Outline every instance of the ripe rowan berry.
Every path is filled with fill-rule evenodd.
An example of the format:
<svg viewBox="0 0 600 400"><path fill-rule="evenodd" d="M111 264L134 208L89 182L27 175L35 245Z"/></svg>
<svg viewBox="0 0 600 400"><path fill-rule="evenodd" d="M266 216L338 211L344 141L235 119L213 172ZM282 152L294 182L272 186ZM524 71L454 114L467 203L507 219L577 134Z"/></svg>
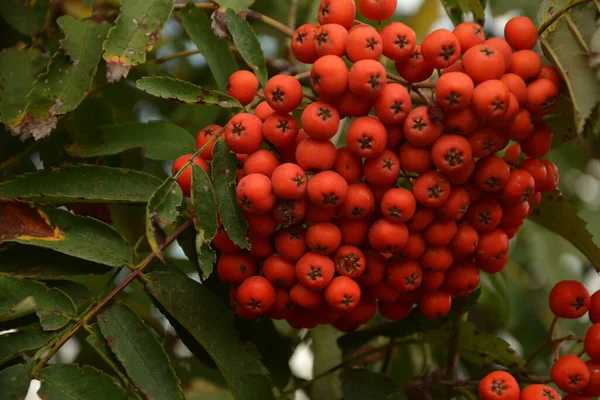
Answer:
<svg viewBox="0 0 600 400"><path fill-rule="evenodd" d="M557 317L564 318L573 319L581 317L588 311L590 304L590 296L584 285L580 282L572 280L564 280L557 283L550 292L549 300L549 304L552 311Z"/></svg>
<svg viewBox="0 0 600 400"><path fill-rule="evenodd" d="M453 186L447 201L440 207L436 209L438 215L444 219L456 221L460 220L465 214L468 209L470 203L470 199L467 190L459 186Z"/></svg>
<svg viewBox="0 0 600 400"><path fill-rule="evenodd" d="M454 28L453 33L459 41L461 50L463 54L470 48L476 45L483 44L485 41L485 34L484 30L482 26L476 23L470 22L463 22L458 25Z"/></svg>
<svg viewBox="0 0 600 400"><path fill-rule="evenodd" d="M295 270L295 263L285 259L278 254L274 254L265 259L262 269L264 275L274 286L288 288L292 287L297 281Z"/></svg>
<svg viewBox="0 0 600 400"><path fill-rule="evenodd" d="M340 247L333 253L332 258L335 265L335 269L338 275L345 276L353 279L363 274L366 264L366 260L363 252L358 247L345 245Z"/></svg>
<svg viewBox="0 0 600 400"><path fill-rule="evenodd" d="M415 290L420 287L422 280L422 270L420 266L417 262L409 260L393 260L388 266L386 270L386 282L393 288L402 292L407 292Z"/></svg>
<svg viewBox="0 0 600 400"><path fill-rule="evenodd" d="M419 259L419 262L423 269L429 270L440 271L446 271L452 265L453 261L453 256L451 251L445 246L440 246L438 247L427 247Z"/></svg>
<svg viewBox="0 0 600 400"><path fill-rule="evenodd" d="M589 396L600 396L600 362L592 360L587 360L586 365L590 374L590 378L588 383L586 387L580 392L583 394Z"/></svg>
<svg viewBox="0 0 600 400"><path fill-rule="evenodd" d="M427 107L421 106L411 110L404 122L404 134L407 142L414 146L421 147L433 144L440 136L442 132L442 126L434 121L432 119Z"/></svg>
<svg viewBox="0 0 600 400"><path fill-rule="evenodd" d="M320 254L331 254L338 248L341 243L341 232L337 225L329 222L321 222L310 225L306 232L306 243L310 250Z"/></svg>
<svg viewBox="0 0 600 400"><path fill-rule="evenodd" d="M423 56L428 64L434 68L439 69L445 68L451 65L457 60L461 53L461 49L460 44L456 36L450 31L446 29L437 29L425 37L421 44L421 49Z"/></svg>
<svg viewBox="0 0 600 400"><path fill-rule="evenodd" d="M508 252L509 247L508 238L505 232L501 229L497 229L487 232L483 232L479 237L479 242L476 251L476 255L479 260L483 261L498 260L504 258Z"/></svg>
<svg viewBox="0 0 600 400"><path fill-rule="evenodd" d="M535 191L535 181L529 172L522 170L512 170L508 180L502 191L501 198L504 203L510 205L525 202Z"/></svg>
<svg viewBox="0 0 600 400"><path fill-rule="evenodd" d="M472 202L467 212L466 217L467 221L479 232L489 232L494 230L500 222L502 218L502 208L498 202L498 201L490 197L483 197L473 202Z"/></svg>
<svg viewBox="0 0 600 400"><path fill-rule="evenodd" d="M519 168L530 173L534 179L536 188L541 187L544 185L548 177L547 170L543 163L539 160L532 158L524 160L520 165Z"/></svg>
<svg viewBox="0 0 600 400"><path fill-rule="evenodd" d="M177 182L182 192L185 197L189 197L191 189L192 181L192 166L188 164L189 160L193 157L193 154L187 154L179 157L173 162L172 167L172 174L175 176L182 169L187 165L187 166L177 179ZM199 157L194 157L193 163L199 166L203 169L208 173L208 166L204 160Z"/></svg>
<svg viewBox="0 0 600 400"><path fill-rule="evenodd" d="M329 170L334 166L336 158L336 149L334 144L327 140L324 141L307 138L300 142L296 148L296 160L298 165L305 171L314 171Z"/></svg>
<svg viewBox="0 0 600 400"><path fill-rule="evenodd" d="M504 371L493 371L487 375L480 381L479 388L479 395L482 400L519 400L520 390L518 383L512 375Z"/></svg>
<svg viewBox="0 0 600 400"><path fill-rule="evenodd" d="M429 149L425 147L415 147L408 143L404 143L399 150L399 154L400 164L405 171L416 173L423 173L428 171L432 168L433 164L431 157L431 153Z"/></svg>
<svg viewBox="0 0 600 400"><path fill-rule="evenodd" d="M532 50L519 50L512 54L510 69L508 68L509 72L517 75L522 78L526 82L532 82L540 74L542 63L540 56Z"/></svg>
<svg viewBox="0 0 600 400"><path fill-rule="evenodd" d="M587 331L585 336L584 345L584 349L586 354L593 360L600 363L600 324L597 323L590 326Z"/></svg>
<svg viewBox="0 0 600 400"><path fill-rule="evenodd" d="M437 140L433 145L431 151L433 163L440 172L447 174L452 174L463 168L472 161L472 151L468 140L461 136L457 135L444 135Z"/></svg>
<svg viewBox="0 0 600 400"><path fill-rule="evenodd" d="M248 223L248 231L263 236L269 236L275 233L277 229L278 224L270 214L252 214L244 213L244 218Z"/></svg>
<svg viewBox="0 0 600 400"><path fill-rule="evenodd" d="M363 158L371 158L376 157L384 152L387 141L387 133L385 127L380 121L373 117L369 116L364 116L356 119L351 123L346 136L347 146L352 152Z"/></svg>
<svg viewBox="0 0 600 400"><path fill-rule="evenodd" d="M265 149L261 149L249 155L244 162L244 169L247 174L258 173L262 174L270 178L273 172L280 164L277 158L273 153Z"/></svg>
<svg viewBox="0 0 600 400"><path fill-rule="evenodd" d="M288 289L280 287L275 287L275 300L272 306L265 314L268 318L279 320L288 318L291 312L293 305L292 301L291 301Z"/></svg>
<svg viewBox="0 0 600 400"><path fill-rule="evenodd" d="M381 21L390 18L394 13L396 9L397 5L397 0L358 0L358 8L361 14L367 18L372 20Z"/></svg>
<svg viewBox="0 0 600 400"><path fill-rule="evenodd" d="M558 89L549 79L538 79L531 83L528 87L527 107L532 114L537 116L549 114L555 107L558 97Z"/></svg>
<svg viewBox="0 0 600 400"><path fill-rule="evenodd" d="M318 57L322 57L328 55L334 55L340 57L345 55L347 39L348 39L348 31L344 26L333 23L320 26L316 31L314 38L315 50Z"/></svg>
<svg viewBox="0 0 600 400"><path fill-rule="evenodd" d="M225 128L225 141L229 149L236 153L245 154L249 154L258 150L262 144L263 140L262 127L263 123L259 118L252 114L244 113L239 113L230 119Z"/></svg>
<svg viewBox="0 0 600 400"><path fill-rule="evenodd" d="M412 188L413 193L417 201L426 207L433 208L442 206L447 200L450 194L451 186L447 178L443 174L436 171L429 171L419 176L415 181Z"/></svg>
<svg viewBox="0 0 600 400"><path fill-rule="evenodd" d="M589 382L590 374L586 364L579 357L569 354L558 359L552 367L550 372L552 380L562 391L569 393L577 393L586 387Z"/></svg>
<svg viewBox="0 0 600 400"><path fill-rule="evenodd" d="M415 31L405 24L398 22L392 22L381 30L381 36L383 44L383 54L389 58L396 62L401 62L407 60L411 55L415 49L417 40Z"/></svg>
<svg viewBox="0 0 600 400"><path fill-rule="evenodd" d="M348 319L354 323L361 325L367 323L375 314L377 310L377 302L374 298L367 294L361 292L361 298L357 305L352 309L348 311L344 314L344 318Z"/></svg>
<svg viewBox="0 0 600 400"><path fill-rule="evenodd" d="M347 29L351 28L356 17L356 7L353 0L322 0L319 6L318 15L318 21L320 25L331 24L339 24L343 26Z"/></svg>
<svg viewBox="0 0 600 400"><path fill-rule="evenodd" d="M474 83L477 84L490 80L497 80L503 75L506 69L505 61L501 51L492 45L486 44L481 44L472 47L466 51L462 59L462 63L465 73L470 76Z"/></svg>
<svg viewBox="0 0 600 400"><path fill-rule="evenodd" d="M373 287L383 282L385 275L385 268L386 270L385 260L379 252L372 250L366 250L363 252L365 259L365 268L362 274L354 280L362 287Z"/></svg>
<svg viewBox="0 0 600 400"><path fill-rule="evenodd" d="M316 174L309 181L307 188L307 193L310 200L314 203L323 207L329 208L336 207L344 203L346 199L348 188L347 182L338 174L332 171L324 171Z"/></svg>
<svg viewBox="0 0 600 400"><path fill-rule="evenodd" d="M493 37L486 40L483 45L485 45L493 47L500 52L504 59L505 63L505 69L507 70L510 66L512 59L512 50L510 46L506 40L497 37Z"/></svg>
<svg viewBox="0 0 600 400"><path fill-rule="evenodd" d="M303 97L302 88L298 80L288 75L276 75L268 80L264 88L264 93L265 99L272 109L279 113L287 113L295 110L301 103Z"/></svg>
<svg viewBox="0 0 600 400"><path fill-rule="evenodd" d="M592 323L600 323L600 290L597 290L591 297L589 312L589 317Z"/></svg>
<svg viewBox="0 0 600 400"><path fill-rule="evenodd" d="M434 246L444 246L448 245L457 232L457 226L455 221L451 220L438 219L434 219L423 231L423 236L429 245Z"/></svg>
<svg viewBox="0 0 600 400"><path fill-rule="evenodd" d="M355 281L345 276L339 276L334 278L326 288L324 294L326 303L335 310L338 311L344 312L356 307L360 300L361 296L361 289Z"/></svg>
<svg viewBox="0 0 600 400"><path fill-rule="evenodd" d="M337 133L340 119L338 112L333 106L320 102L313 102L306 107L303 112L301 118L302 127L309 137L318 140L327 140L333 137Z"/></svg>
<svg viewBox="0 0 600 400"><path fill-rule="evenodd" d="M272 243L271 237L259 235L254 232L248 232L247 235L248 242L251 246L250 251L253 256L257 259L264 259L270 256L275 253L275 249Z"/></svg>
<svg viewBox="0 0 600 400"><path fill-rule="evenodd" d="M465 136L473 132L479 125L479 117L475 113L472 108L466 108L461 110L445 113L443 121L444 128L447 133L455 134Z"/></svg>
<svg viewBox="0 0 600 400"><path fill-rule="evenodd" d="M396 83L391 83L385 85L385 86L379 95L374 105L374 111L381 122L385 124L400 124L405 120L412 107L411 97L405 87Z"/></svg>
<svg viewBox="0 0 600 400"><path fill-rule="evenodd" d="M247 212L253 214L260 214L265 213L271 210L275 203L275 197L272 192L271 180L267 176L256 173L247 175L241 179L236 188L236 198L242 209Z"/></svg>
<svg viewBox="0 0 600 400"><path fill-rule="evenodd" d="M307 211L305 215L306 220L312 222L326 222L331 221L336 218L337 214L337 208L327 208L316 205L308 201L307 207Z"/></svg>
<svg viewBox="0 0 600 400"><path fill-rule="evenodd" d="M299 61L306 64L312 64L319 58L316 52L314 39L318 26L313 24L303 24L295 30L291 40L291 50L295 58Z"/></svg>
<svg viewBox="0 0 600 400"><path fill-rule="evenodd" d="M213 247L223 253L235 253L241 251L241 248L234 243L229 237L227 233L224 229L222 225L219 225L217 232L214 238L212 239L211 244Z"/></svg>
<svg viewBox="0 0 600 400"><path fill-rule="evenodd" d="M298 260L305 252L306 247L305 230L299 226L294 226L282 229L276 233L274 243L277 253L287 260L292 261Z"/></svg>
<svg viewBox="0 0 600 400"><path fill-rule="evenodd" d="M360 157L355 154L346 147L337 148L337 154L333 170L342 176L349 184L354 183L360 180L362 176L362 161Z"/></svg>
<svg viewBox="0 0 600 400"><path fill-rule="evenodd" d="M502 82L508 87L509 91L515 95L519 103L522 107L527 105L527 87L524 80L520 76L513 73L507 73L503 75L498 79Z"/></svg>
<svg viewBox="0 0 600 400"><path fill-rule="evenodd" d="M477 162L475 170L473 174L472 179L476 186L481 190L490 192L499 191L506 185L510 177L510 168L506 162L501 158L495 155L491 155L481 159Z"/></svg>
<svg viewBox="0 0 600 400"><path fill-rule="evenodd" d="M539 188L537 187L535 188L542 193L554 191L558 187L560 175L558 167L555 164L548 160L542 160L541 162L544 166L547 172L547 177L545 181L541 184Z"/></svg>
<svg viewBox="0 0 600 400"><path fill-rule="evenodd" d="M384 216L391 221L397 223L402 223L408 221L415 214L416 208L416 201L414 195L408 190L401 188L393 188L385 192L380 204L381 210Z"/></svg>
<svg viewBox="0 0 600 400"><path fill-rule="evenodd" d="M261 314L268 310L274 303L275 299L275 290L269 281L263 277L259 276L253 276L244 280L244 281L237 290L237 299L240 306L241 307L255 314Z"/></svg>
<svg viewBox="0 0 600 400"><path fill-rule="evenodd" d="M562 79L558 71L554 67L550 66L542 66L540 73L537 78L538 79L547 79L551 81L556 87L557 89L561 89Z"/></svg>
<svg viewBox="0 0 600 400"><path fill-rule="evenodd" d="M217 275L221 281L227 283L240 284L247 278L257 273L257 266L254 257L247 251L242 252L230 253L223 253L221 254L217 263Z"/></svg>
<svg viewBox="0 0 600 400"><path fill-rule="evenodd" d="M371 222L370 218L350 219L345 218L338 221L340 230L342 234L342 243L345 245L357 246L361 246L366 243L367 237L367 233L370 226Z"/></svg>
<svg viewBox="0 0 600 400"><path fill-rule="evenodd" d="M367 25L352 28L349 33L346 45L346 55L349 60L353 62L366 59L378 60L383 51L383 45L381 37L375 29Z"/></svg>
<svg viewBox="0 0 600 400"><path fill-rule="evenodd" d="M476 229L470 225L466 224L459 224L457 228L457 232L448 246L449 250L452 252L454 260L460 260L474 253L479 243L479 236Z"/></svg>
<svg viewBox="0 0 600 400"><path fill-rule="evenodd" d="M453 264L449 269L444 272L444 281L442 287L443 291L448 293L453 297L463 297L468 295L474 291L479 286L480 280L480 271L478 266L474 262L468 261L462 261Z"/></svg>
<svg viewBox="0 0 600 400"><path fill-rule="evenodd" d="M211 140L215 135L221 131L222 127L218 125L213 124L208 126L204 128L199 131L196 137L196 150L199 150ZM212 155L212 151L217 141L213 141L200 153L200 157L205 160L209 160L209 161L213 159Z"/></svg>
<svg viewBox="0 0 600 400"><path fill-rule="evenodd" d="M501 223L501 228L512 228L521 226L524 220L528 216L530 207L528 201L523 201L525 202L509 205L504 204L503 209L503 215Z"/></svg>
<svg viewBox="0 0 600 400"><path fill-rule="evenodd" d="M422 286L421 284L422 289L428 292L432 292L437 290L441 287L444 282L445 276L445 271L424 270L423 273Z"/></svg>
<svg viewBox="0 0 600 400"><path fill-rule="evenodd" d="M552 143L552 130L544 123L540 123L529 136L520 143L522 151L528 156L532 158L540 158L545 156L550 151Z"/></svg>
<svg viewBox="0 0 600 400"><path fill-rule="evenodd" d="M425 318L430 319L434 319L438 317L447 315L450 310L452 300L450 295L444 292L438 290L438 291L433 292L425 294L421 299L419 303L419 309L421 313Z"/></svg>
<svg viewBox="0 0 600 400"><path fill-rule="evenodd" d="M357 219L366 217L372 214L372 213L375 208L375 197L370 187L363 183L353 183L348 186L347 194L345 202L337 209L340 216L351 219Z"/></svg>
<svg viewBox="0 0 600 400"><path fill-rule="evenodd" d="M295 118L288 114L273 113L266 118L262 126L262 132L265 138L271 143L275 145L284 147L289 146L294 142L298 134L299 127Z"/></svg>
<svg viewBox="0 0 600 400"><path fill-rule="evenodd" d="M561 398L559 394L552 387L542 384L535 384L524 388L521 392L520 400L560 400Z"/></svg>
<svg viewBox="0 0 600 400"><path fill-rule="evenodd" d="M275 204L271 211L273 217L276 221L279 224L287 226L298 223L303 220L306 212L306 202L304 198L293 200L277 199Z"/></svg>
<svg viewBox="0 0 600 400"><path fill-rule="evenodd" d="M510 97L510 93L506 85L502 81L491 79L493 80L487 80L478 85L473 91L472 106L478 116L484 120L491 121L502 119L508 111Z"/></svg>
<svg viewBox="0 0 600 400"><path fill-rule="evenodd" d="M289 293L291 301L299 306L310 310L314 310L320 307L324 300L323 293L319 291L310 290L301 284L297 283L291 287Z"/></svg>
<svg viewBox="0 0 600 400"><path fill-rule="evenodd" d="M368 182L375 185L382 185L395 184L400 172L400 162L399 158L395 153L388 149L387 149L377 157L366 160L363 167L363 173L366 180Z"/></svg>
<svg viewBox="0 0 600 400"><path fill-rule="evenodd" d="M370 97L366 98L363 96L358 95L349 90L347 90L341 95L331 101L338 111L341 117L351 116L354 117L359 117L368 115L377 97Z"/></svg>
<svg viewBox="0 0 600 400"><path fill-rule="evenodd" d="M435 91L435 96L437 103L441 105L445 111L456 111L468 107L471 101L474 88L473 80L466 74L462 72L449 72L444 74L437 80Z"/></svg>
<svg viewBox="0 0 600 400"><path fill-rule="evenodd" d="M244 106L249 104L253 101L259 86L259 81L255 74L246 70L240 70L235 72L229 77L227 85L227 94L235 98Z"/></svg>
<svg viewBox="0 0 600 400"><path fill-rule="evenodd" d="M296 275L300 284L311 290L320 290L326 287L332 280L335 270L333 261L327 256L312 252L306 252L298 261L296 265Z"/></svg>
<svg viewBox="0 0 600 400"><path fill-rule="evenodd" d="M538 38L537 29L530 18L523 16L515 17L509 20L505 26L504 33L505 38L512 48L516 50L529 49L533 48Z"/></svg>
<svg viewBox="0 0 600 400"><path fill-rule="evenodd" d="M413 309L412 305L409 305L399 300L397 300L392 302L378 301L378 309L381 315L386 318L393 321L399 321L407 318L411 313Z"/></svg>
<svg viewBox="0 0 600 400"><path fill-rule="evenodd" d="M406 222L407 226L411 232L417 232L421 231L433 221L435 217L435 212L432 208L427 208L417 203L417 208L413 217Z"/></svg>
<svg viewBox="0 0 600 400"><path fill-rule="evenodd" d="M282 199L295 200L303 197L307 189L307 178L303 170L297 164L287 163L278 166L273 172L271 176L271 181L274 193L278 197Z"/></svg>
<svg viewBox="0 0 600 400"><path fill-rule="evenodd" d="M314 91L321 96L325 96L333 98L342 95L346 90L348 86L349 72L345 62L338 56L332 55L328 55L319 58L313 65L311 69L311 84Z"/></svg>
<svg viewBox="0 0 600 400"><path fill-rule="evenodd" d="M505 132L510 140L521 141L527 139L531 134L534 130L534 126L533 119L530 112L526 109L522 108L512 120L505 128Z"/></svg>
<svg viewBox="0 0 600 400"><path fill-rule="evenodd" d="M400 76L410 83L420 82L426 80L432 75L434 68L428 64L422 54L421 47L420 45L416 45L414 49L408 58L400 61L396 61L395 68Z"/></svg>
<svg viewBox="0 0 600 400"><path fill-rule="evenodd" d="M395 149L404 141L403 125L386 125L386 129L388 138L386 147L390 149Z"/></svg>
<svg viewBox="0 0 600 400"><path fill-rule="evenodd" d="M405 224L394 223L386 219L380 219L373 223L373 224L369 230L368 235L369 242L374 249L381 252L385 252L394 253L400 251L401 248L405 246L408 239L408 230Z"/></svg>
<svg viewBox="0 0 600 400"><path fill-rule="evenodd" d="M382 64L377 61L370 59L364 59L354 63L349 72L349 89L354 93L360 96L371 97L376 97L381 93L385 86L387 81L387 77L385 69Z"/></svg>
<svg viewBox="0 0 600 400"><path fill-rule="evenodd" d="M264 122L267 118L267 117L275 112L266 101L261 101L256 107L254 111L255 115L262 121Z"/></svg>
<svg viewBox="0 0 600 400"><path fill-rule="evenodd" d="M426 243L423 237L420 233L416 232L410 232L405 246L397 254L401 256L411 260L418 260L419 258L424 252L426 248Z"/></svg>

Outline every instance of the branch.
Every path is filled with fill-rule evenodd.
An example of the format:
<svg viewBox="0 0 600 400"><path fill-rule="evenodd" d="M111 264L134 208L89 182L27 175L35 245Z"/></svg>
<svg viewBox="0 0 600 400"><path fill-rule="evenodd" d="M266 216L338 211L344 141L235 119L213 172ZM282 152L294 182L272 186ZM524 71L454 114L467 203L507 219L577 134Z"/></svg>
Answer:
<svg viewBox="0 0 600 400"><path fill-rule="evenodd" d="M257 21L265 24L271 27L289 37L292 37L294 33L294 30L282 23L276 20L265 15L249 9L247 12L247 19Z"/></svg>
<svg viewBox="0 0 600 400"><path fill-rule="evenodd" d="M543 33L555 22L563 15L572 8L581 4L589 2L591 0L577 0L568 4L564 7L552 15L544 22L538 27L538 35L541 35Z"/></svg>
<svg viewBox="0 0 600 400"><path fill-rule="evenodd" d="M526 366L530 364L544 349L545 347L553 342L553 336L556 325L559 317L555 316L552 321L549 330L547 338L543 341L527 356L526 361Z"/></svg>
<svg viewBox="0 0 600 400"><path fill-rule="evenodd" d="M32 372L32 376L36 376L45 365L62 347L68 340L72 337L106 306L113 298L129 285L132 281L141 276L143 271L150 263L156 257L156 253L152 253L136 266L132 272L125 278L125 280L114 289L95 306L81 317L76 324L63 332L54 347L37 363ZM164 244L160 248L161 251L167 247L187 229L192 225L192 221L188 220L182 225L171 235L166 239Z"/></svg>

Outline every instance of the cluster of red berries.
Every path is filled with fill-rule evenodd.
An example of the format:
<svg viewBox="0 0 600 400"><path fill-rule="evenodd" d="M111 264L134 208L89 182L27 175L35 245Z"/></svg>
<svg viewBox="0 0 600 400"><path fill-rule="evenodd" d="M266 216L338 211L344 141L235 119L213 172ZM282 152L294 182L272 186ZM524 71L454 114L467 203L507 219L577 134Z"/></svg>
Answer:
<svg viewBox="0 0 600 400"><path fill-rule="evenodd" d="M568 394L563 400L591 400L600 396L600 291L595 292L592 296L581 282L570 280L558 282L553 288L550 294L549 303L550 308L557 318L574 319L581 318L587 313L592 324L587 331L584 341L584 352L591 360L585 361L573 354L564 355L556 360L550 372L550 376L555 385L562 391ZM552 387L542 384L530 385L521 392L517 382L513 376L504 371L494 371L488 375L480 382L479 391L481 400L560 400L560 396Z"/></svg>
<svg viewBox="0 0 600 400"><path fill-rule="evenodd" d="M301 25L292 37L292 52L300 62L311 63L310 79L318 99L305 107L298 122L290 113L300 108L304 95L299 81L290 75L276 75L267 82L260 95L265 99L251 111L234 115L224 128L224 141L239 159L237 199L249 224L250 251L241 251L221 229L211 244L220 252L216 270L221 280L231 285L231 305L242 318L265 316L287 320L292 326L308 328L327 322L347 332L369 321L377 311L390 320L406 319L416 304L423 317L432 318L448 314L453 297L469 295L480 283L480 271L495 273L503 269L508 257L509 241L541 198L541 193L554 190L558 183L558 169L552 162L538 159L550 151L552 133L541 118L555 106L561 83L558 73L552 67L542 67L540 56L531 50L538 38L532 21L524 17L513 18L506 26L505 39L485 39L482 26L467 21L453 30L436 29L417 46L415 32L403 23L392 22L380 31L355 21L356 12L354 0L321 0L318 17L320 25ZM254 73L240 70L230 76L227 92L245 106L252 104L260 85ZM358 0L358 9L365 17L377 20L389 19L396 7L396 0ZM427 105L414 107L410 92L414 84L429 79L437 69L439 76ZM345 147L337 148L332 142L344 117L356 117L348 125ZM199 131L197 149L208 143L222 128L213 124ZM390 82L380 59L382 55L395 62L398 83ZM194 161L206 169L212 157L212 146L208 146ZM183 191L189 193L190 171L178 177ZM173 173L177 172L191 156L187 154L174 162Z"/></svg>

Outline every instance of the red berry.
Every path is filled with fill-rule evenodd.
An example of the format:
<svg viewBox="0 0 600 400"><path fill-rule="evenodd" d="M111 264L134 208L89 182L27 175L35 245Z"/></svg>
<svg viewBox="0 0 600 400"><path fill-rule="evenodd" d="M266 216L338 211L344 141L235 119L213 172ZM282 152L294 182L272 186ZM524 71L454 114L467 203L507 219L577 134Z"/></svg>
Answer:
<svg viewBox="0 0 600 400"><path fill-rule="evenodd" d="M504 371L494 371L485 376L480 382L479 387L479 395L482 400L519 400L520 391L518 383L512 375Z"/></svg>
<svg viewBox="0 0 600 400"><path fill-rule="evenodd" d="M590 378L590 373L586 364L577 356L569 354L562 357L555 362L550 371L551 377L554 383L563 391L569 393L578 393L587 386Z"/></svg>
<svg viewBox="0 0 600 400"><path fill-rule="evenodd" d="M581 317L588 311L590 304L590 296L584 285L580 282L572 280L565 280L557 283L551 290L549 298L549 304L552 311L557 317L573 319Z"/></svg>

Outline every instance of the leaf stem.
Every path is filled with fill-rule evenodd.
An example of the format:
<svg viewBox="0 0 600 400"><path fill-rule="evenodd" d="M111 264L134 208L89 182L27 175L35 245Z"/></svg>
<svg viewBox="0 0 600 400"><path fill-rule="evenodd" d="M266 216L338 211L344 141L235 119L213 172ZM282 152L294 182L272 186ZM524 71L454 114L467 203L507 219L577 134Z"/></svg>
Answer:
<svg viewBox="0 0 600 400"><path fill-rule="evenodd" d="M0 172L2 172L13 164L19 161L23 158L28 156L33 153L37 149L39 145L39 141L35 141L28 146L19 153L9 158L0 164Z"/></svg>
<svg viewBox="0 0 600 400"><path fill-rule="evenodd" d="M83 315L76 324L65 330L60 336L57 342L52 348L35 366L32 373L33 377L37 375L47 362L61 349L63 345L93 318L97 314L118 294L130 284L135 279L142 275L142 272L156 256L156 253L151 253L142 261L136 267L125 279L125 280L116 287L90 310ZM171 235L166 239L161 249L162 250L170 245L181 234L192 225L192 221L188 220L183 224Z"/></svg>
<svg viewBox="0 0 600 400"><path fill-rule="evenodd" d="M544 349L545 347L553 342L553 336L556 325L558 321L558 317L554 315L551 325L550 324L548 335L545 340L540 343L528 356L526 359L526 366L530 364Z"/></svg>
<svg viewBox="0 0 600 400"><path fill-rule="evenodd" d="M310 76L311 72L310 71L307 71L300 73L293 76L296 80L301 80Z"/></svg>
<svg viewBox="0 0 600 400"><path fill-rule="evenodd" d="M376 353L384 352L397 346L406 344L421 343L421 340L416 338L409 338L400 340L392 341L388 344L383 346L372 349L349 359L315 376L311 379L300 383L293 388L282 392L277 399L280 400L286 399L291 395L293 395L296 391L312 384L313 382L340 370L350 366L355 362L363 358Z"/></svg>
<svg viewBox="0 0 600 400"><path fill-rule="evenodd" d="M577 0L568 4L558 11L552 15L538 27L538 36L545 32L548 28L550 26L564 14L572 8L585 3L589 2L591 0Z"/></svg>
<svg viewBox="0 0 600 400"><path fill-rule="evenodd" d="M294 34L294 30L282 23L272 18L265 15L252 10L247 10L247 18L256 21L263 23L268 26L269 26L278 31L291 38Z"/></svg>

